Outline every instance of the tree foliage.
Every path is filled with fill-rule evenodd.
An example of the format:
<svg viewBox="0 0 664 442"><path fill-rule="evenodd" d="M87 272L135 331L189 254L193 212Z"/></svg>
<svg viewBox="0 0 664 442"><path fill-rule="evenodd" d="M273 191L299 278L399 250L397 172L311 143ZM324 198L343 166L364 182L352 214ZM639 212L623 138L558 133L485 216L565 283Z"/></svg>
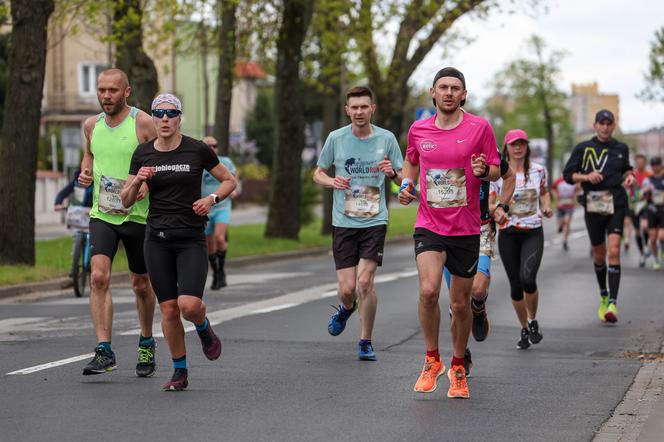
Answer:
<svg viewBox="0 0 664 442"><path fill-rule="evenodd" d="M531 138L546 138L549 145L547 168L551 180L553 159L572 144L573 138L569 112L566 105L566 94L559 88L560 78L560 63L564 56L562 51L548 49L544 41L539 36L532 36L528 41L529 57L513 60L497 74L494 84L494 93L485 106L500 143L507 130L515 128L526 130Z"/></svg>
<svg viewBox="0 0 664 442"><path fill-rule="evenodd" d="M640 95L643 99L655 101L664 101L664 26L655 32L655 39L652 41L649 56L649 69L645 76L646 86Z"/></svg>

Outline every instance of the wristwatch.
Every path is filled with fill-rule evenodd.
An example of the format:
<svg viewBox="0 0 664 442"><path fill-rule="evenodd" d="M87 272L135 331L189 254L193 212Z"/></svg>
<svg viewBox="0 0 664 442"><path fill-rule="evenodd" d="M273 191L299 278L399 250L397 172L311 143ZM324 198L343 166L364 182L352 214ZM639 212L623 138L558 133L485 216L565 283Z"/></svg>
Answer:
<svg viewBox="0 0 664 442"><path fill-rule="evenodd" d="M509 205L502 203L498 203L496 206L497 209L498 207L502 208L505 213L508 213L509 211Z"/></svg>
<svg viewBox="0 0 664 442"><path fill-rule="evenodd" d="M208 196L212 196L213 200L213 204L217 204L220 200L220 198L217 194L213 193L212 193Z"/></svg>
<svg viewBox="0 0 664 442"><path fill-rule="evenodd" d="M398 174L396 170L394 168L393 170L393 175L389 177L389 178L393 180L394 179L398 176Z"/></svg>

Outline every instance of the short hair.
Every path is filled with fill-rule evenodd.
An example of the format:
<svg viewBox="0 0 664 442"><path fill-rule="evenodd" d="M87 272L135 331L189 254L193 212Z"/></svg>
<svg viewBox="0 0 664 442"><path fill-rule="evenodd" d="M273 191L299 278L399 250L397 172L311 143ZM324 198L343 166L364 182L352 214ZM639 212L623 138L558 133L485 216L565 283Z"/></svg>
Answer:
<svg viewBox="0 0 664 442"><path fill-rule="evenodd" d="M346 104L351 97L357 97L368 96L373 103L373 93L371 89L367 87L363 86L355 86L347 91L346 96Z"/></svg>
<svg viewBox="0 0 664 442"><path fill-rule="evenodd" d="M99 76L104 75L120 75L122 84L125 88L129 86L129 82L127 74L122 70L117 68L110 68L103 71L99 74Z"/></svg>
<svg viewBox="0 0 664 442"><path fill-rule="evenodd" d="M645 155L641 153L637 153L634 158L636 159L634 160L639 159L647 160L647 159L646 155Z"/></svg>

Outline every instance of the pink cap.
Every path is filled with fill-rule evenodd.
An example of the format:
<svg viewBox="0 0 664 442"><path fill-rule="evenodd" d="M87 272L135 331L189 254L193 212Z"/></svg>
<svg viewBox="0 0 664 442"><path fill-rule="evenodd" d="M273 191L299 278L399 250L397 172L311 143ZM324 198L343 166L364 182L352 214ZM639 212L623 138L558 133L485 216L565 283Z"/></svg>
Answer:
<svg viewBox="0 0 664 442"><path fill-rule="evenodd" d="M503 146L504 145L510 144L518 140L522 140L529 141L527 133L523 130L519 129L512 129L505 134Z"/></svg>

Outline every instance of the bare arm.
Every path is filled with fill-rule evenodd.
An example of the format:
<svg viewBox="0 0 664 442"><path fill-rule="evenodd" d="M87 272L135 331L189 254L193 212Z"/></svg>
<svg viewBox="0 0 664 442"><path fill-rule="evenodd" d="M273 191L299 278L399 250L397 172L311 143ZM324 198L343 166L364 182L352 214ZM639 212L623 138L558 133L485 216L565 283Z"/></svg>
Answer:
<svg viewBox="0 0 664 442"><path fill-rule="evenodd" d="M333 178L327 174L327 170L320 167L317 167L313 175L313 179L316 183L325 187L342 190L351 188L349 184L351 179L350 177L345 177L337 175Z"/></svg>
<svg viewBox="0 0 664 442"><path fill-rule="evenodd" d="M220 185L214 193L222 200L228 197L234 190L237 184L236 179L223 164L219 163L214 168L209 171L211 175L217 179L220 183ZM197 215L204 216L208 213L210 208L214 205L214 199L212 196L208 195L194 202L192 208Z"/></svg>
<svg viewBox="0 0 664 442"><path fill-rule="evenodd" d="M141 144L151 140L157 137L157 133L155 124L152 117L146 113L139 110L136 117L136 134L138 139Z"/></svg>
<svg viewBox="0 0 664 442"><path fill-rule="evenodd" d="M142 187L147 185L146 181L154 176L155 172L154 167L145 166L141 167L136 175L129 175L121 192L120 196L124 207L131 207L137 200L141 199L139 196Z"/></svg>
<svg viewBox="0 0 664 442"><path fill-rule="evenodd" d="M91 185L93 181L93 155L90 146L93 128L97 117L90 117L86 119L83 125L84 143L84 152L80 167L80 171L78 181L81 186L87 187Z"/></svg>

